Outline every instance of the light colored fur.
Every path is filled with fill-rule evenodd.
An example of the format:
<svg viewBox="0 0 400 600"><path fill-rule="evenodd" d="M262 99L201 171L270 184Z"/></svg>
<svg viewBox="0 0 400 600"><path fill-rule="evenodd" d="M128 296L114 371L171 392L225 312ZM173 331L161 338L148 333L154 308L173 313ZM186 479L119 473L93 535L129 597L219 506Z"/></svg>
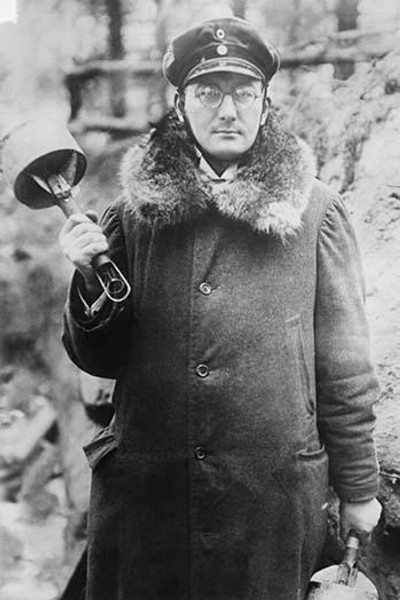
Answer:
<svg viewBox="0 0 400 600"><path fill-rule="evenodd" d="M253 147L246 155L236 177L217 193L213 193L208 177L197 168L197 159L189 135L174 113L169 113L160 123L139 145L128 150L121 164L120 176L122 187L122 197L129 205L137 218L152 225L163 226L191 220L213 205L224 215L230 218L248 223L254 230L264 233L274 233L283 239L296 233L301 226L302 216L307 206L315 174L315 163L311 150L307 145L285 129L274 114L270 114Z"/></svg>

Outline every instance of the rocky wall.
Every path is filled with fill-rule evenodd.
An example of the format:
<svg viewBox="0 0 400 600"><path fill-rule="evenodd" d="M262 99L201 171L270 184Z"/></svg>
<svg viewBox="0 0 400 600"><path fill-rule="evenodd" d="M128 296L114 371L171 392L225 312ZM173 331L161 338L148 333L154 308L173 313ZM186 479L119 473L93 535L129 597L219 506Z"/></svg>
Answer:
<svg viewBox="0 0 400 600"><path fill-rule="evenodd" d="M377 408L376 436L381 473L381 487L380 498L384 507L382 520L371 545L363 554L362 566L378 585L382 600L397 600L400 596L400 142L400 46L382 60L374 64L359 66L356 74L344 82L334 82L325 66L322 77L309 75L299 80L297 93L301 95L295 109L284 111L298 134L309 142L316 153L320 178L342 194L352 217L358 236L366 278L366 304L370 325L373 356L381 386L381 396Z"/></svg>

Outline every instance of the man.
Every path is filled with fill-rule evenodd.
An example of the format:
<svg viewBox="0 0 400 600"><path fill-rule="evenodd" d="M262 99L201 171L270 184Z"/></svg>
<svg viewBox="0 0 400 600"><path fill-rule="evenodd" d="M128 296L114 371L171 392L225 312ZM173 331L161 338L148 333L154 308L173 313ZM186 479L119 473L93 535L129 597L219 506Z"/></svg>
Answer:
<svg viewBox="0 0 400 600"><path fill-rule="evenodd" d="M268 83L279 67L278 53L243 20L228 18L207 21L175 38L164 60L165 77L177 88L175 107L139 146L128 151L121 169L122 195L103 215L103 231L83 215L71 217L60 236L61 248L76 267L65 318L65 346L76 365L97 376L116 378L114 422L85 449L93 469L89 546L87 599L303 600L309 579L316 567L325 540L328 475L341 500L341 524L344 537L351 527L361 534L370 532L378 520L377 469L372 432L374 424L373 406L378 389L369 358L360 261L353 231L341 200L314 178L314 162L309 148L285 129L270 109L267 93ZM122 306L103 299L91 265L92 257L107 249L132 284L132 295Z"/></svg>

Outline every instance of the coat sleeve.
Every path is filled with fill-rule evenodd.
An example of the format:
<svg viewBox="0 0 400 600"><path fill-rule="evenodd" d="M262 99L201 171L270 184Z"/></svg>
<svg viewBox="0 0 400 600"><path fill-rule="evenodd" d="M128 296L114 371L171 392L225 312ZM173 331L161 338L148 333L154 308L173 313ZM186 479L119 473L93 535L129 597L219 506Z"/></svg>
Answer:
<svg viewBox="0 0 400 600"><path fill-rule="evenodd" d="M337 197L329 207L319 232L317 266L318 272L315 318L316 346L316 373L319 428L329 456L331 481L340 499L349 502L369 500L376 496L378 489L378 471L373 433L375 421L374 404L378 397L379 388L370 359L368 328L364 305L365 293L362 266L354 231L344 204Z"/></svg>
<svg viewBox="0 0 400 600"><path fill-rule="evenodd" d="M93 375L108 378L115 378L127 354L127 349L131 339L132 319L131 298L120 304L116 304L107 299L98 314L94 317L89 319L85 316L83 303L78 293L78 289L83 289L83 281L81 275L75 271L70 284L63 322L63 343L70 358L79 368ZM101 225L108 240L110 250L109 254L123 273L127 277L127 256L118 211L116 205L111 205L105 212L101 221Z"/></svg>

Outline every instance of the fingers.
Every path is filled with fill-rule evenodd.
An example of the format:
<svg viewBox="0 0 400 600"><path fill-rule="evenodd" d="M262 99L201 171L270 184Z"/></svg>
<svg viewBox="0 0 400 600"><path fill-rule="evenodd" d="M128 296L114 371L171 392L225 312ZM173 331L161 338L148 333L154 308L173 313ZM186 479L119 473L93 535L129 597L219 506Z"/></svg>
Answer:
<svg viewBox="0 0 400 600"><path fill-rule="evenodd" d="M108 251L108 245L107 240L100 226L83 213L79 213L71 216L64 225L59 235L59 241L60 249L69 261L85 276L93 277L93 269L91 264L94 257L99 254L104 253Z"/></svg>
<svg viewBox="0 0 400 600"><path fill-rule="evenodd" d="M79 246L86 245L89 241L98 242L102 241L106 242L106 238L103 233L99 226L91 222L78 223L72 230L67 231L66 235L60 232L60 242L63 242L65 240L68 242L75 242Z"/></svg>
<svg viewBox="0 0 400 600"><path fill-rule="evenodd" d="M81 223L85 223L91 222L91 219L86 215L82 213L76 213L72 215L66 220L66 221L61 231L60 236L64 231L67 232L73 229L77 224Z"/></svg>
<svg viewBox="0 0 400 600"><path fill-rule="evenodd" d="M382 509L381 505L376 498L365 502L356 502L352 503L348 502L342 502L340 509L341 529L341 535L344 540L347 536L348 532L352 529L356 531L362 537L368 537L378 523Z"/></svg>
<svg viewBox="0 0 400 600"><path fill-rule="evenodd" d="M89 219L95 223L98 223L99 220L98 215L95 210L87 210L85 214Z"/></svg>

